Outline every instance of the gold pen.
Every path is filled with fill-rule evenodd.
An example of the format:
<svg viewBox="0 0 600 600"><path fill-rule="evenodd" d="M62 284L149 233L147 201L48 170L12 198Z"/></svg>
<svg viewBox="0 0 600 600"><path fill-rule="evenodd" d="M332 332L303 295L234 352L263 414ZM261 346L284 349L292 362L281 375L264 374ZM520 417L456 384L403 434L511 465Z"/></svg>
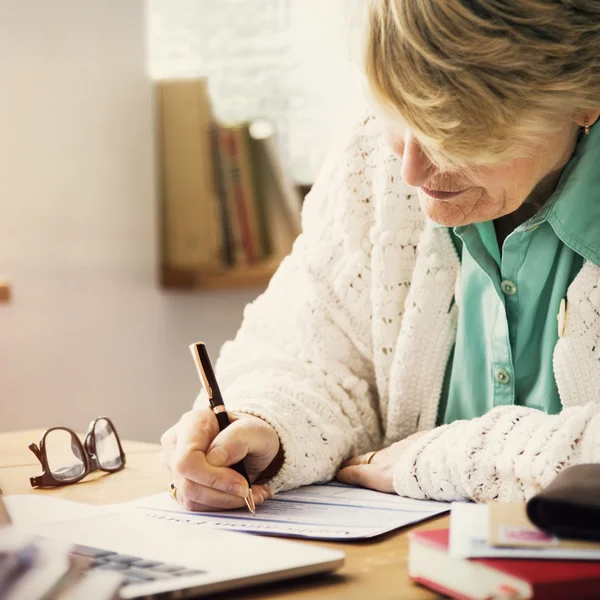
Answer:
<svg viewBox="0 0 600 600"><path fill-rule="evenodd" d="M205 344L201 341L190 345L190 350L197 368L202 385L208 397L211 408L217 419L220 432L230 425L230 421L224 403ZM248 495L245 499L246 504L251 513L255 515L255 505L252 493L251 484L246 470L242 460L230 467L245 478L249 487Z"/></svg>

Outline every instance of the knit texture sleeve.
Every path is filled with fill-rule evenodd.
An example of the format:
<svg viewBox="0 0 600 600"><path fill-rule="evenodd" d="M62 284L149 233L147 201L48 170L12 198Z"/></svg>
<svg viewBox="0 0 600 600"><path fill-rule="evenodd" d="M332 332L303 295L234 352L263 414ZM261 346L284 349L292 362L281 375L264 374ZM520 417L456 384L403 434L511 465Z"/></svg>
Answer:
<svg viewBox="0 0 600 600"><path fill-rule="evenodd" d="M600 403L591 402L586 405L565 409L559 415L548 415L538 410L515 406L496 408L480 418L467 421L459 421L436 428L418 439L399 460L394 473L394 488L398 494L419 499L431 499L448 501L471 499L478 502L494 501L519 502L526 500L546 487L563 468L583 462L600 462Z"/></svg>
<svg viewBox="0 0 600 600"><path fill-rule="evenodd" d="M380 445L382 435L377 410L370 323L372 311L369 292L371 246L368 235L373 219L370 203L370 166L377 161L373 155L369 120L365 119L329 160L304 204L301 234L269 284L267 291L245 309L242 325L234 340L225 344L216 365L217 375L229 409L256 415L271 424L278 433L284 452L283 466L269 484L275 492L332 478L344 459Z"/></svg>

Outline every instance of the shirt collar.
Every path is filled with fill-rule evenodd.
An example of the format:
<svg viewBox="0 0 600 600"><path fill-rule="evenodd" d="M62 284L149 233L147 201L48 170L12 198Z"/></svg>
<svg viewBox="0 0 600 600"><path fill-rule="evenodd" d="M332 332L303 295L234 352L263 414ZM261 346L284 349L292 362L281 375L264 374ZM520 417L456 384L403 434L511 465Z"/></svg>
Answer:
<svg viewBox="0 0 600 600"><path fill-rule="evenodd" d="M545 220L549 222L558 237L568 246L578 254L595 265L600 266L600 126L591 129L590 135L581 135L573 156L563 170L556 190L539 212L524 225L531 227Z"/></svg>

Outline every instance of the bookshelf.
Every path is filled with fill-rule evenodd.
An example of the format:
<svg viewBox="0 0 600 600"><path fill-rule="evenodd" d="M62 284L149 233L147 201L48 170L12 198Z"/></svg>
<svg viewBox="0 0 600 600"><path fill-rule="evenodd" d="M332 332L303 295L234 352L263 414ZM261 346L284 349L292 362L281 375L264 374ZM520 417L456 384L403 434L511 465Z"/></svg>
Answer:
<svg viewBox="0 0 600 600"><path fill-rule="evenodd" d="M169 290L181 290L205 292L232 290L246 288L265 288L284 257L280 256L274 256L252 265L239 265L225 271L201 272L180 271L163 266L161 277L162 288Z"/></svg>
<svg viewBox="0 0 600 600"><path fill-rule="evenodd" d="M158 151L158 178L160 185L161 286L166 289L211 291L251 287L265 287L301 230L301 204L307 188L294 182L281 158L274 124L264 118L246 122L224 123L217 121L213 114L206 77L184 79L160 80L155 83Z"/></svg>
<svg viewBox="0 0 600 600"><path fill-rule="evenodd" d="M255 265L239 266L218 274L199 276L199 288L208 291L223 290L227 290L250 287L266 287L284 257L271 257Z"/></svg>
<svg viewBox="0 0 600 600"><path fill-rule="evenodd" d="M280 255L276 254L254 264L242 264L226 270L209 272L203 271L194 272L189 270L174 269L163 264L160 273L160 285L164 290L205 292L231 290L247 288L265 288L287 254ZM301 198L305 198L312 188L311 184L296 184L296 188Z"/></svg>

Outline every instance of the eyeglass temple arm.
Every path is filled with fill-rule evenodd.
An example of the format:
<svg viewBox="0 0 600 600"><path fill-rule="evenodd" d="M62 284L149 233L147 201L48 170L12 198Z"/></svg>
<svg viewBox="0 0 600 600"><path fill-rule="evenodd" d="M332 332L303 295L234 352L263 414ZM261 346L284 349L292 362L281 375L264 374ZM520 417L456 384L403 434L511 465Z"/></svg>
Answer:
<svg viewBox="0 0 600 600"><path fill-rule="evenodd" d="M36 457L44 468L43 456L41 451L37 444L33 443L28 446L28 447ZM30 477L30 483L32 487L38 487L42 485L43 481L43 476L36 477Z"/></svg>
<svg viewBox="0 0 600 600"><path fill-rule="evenodd" d="M28 446L28 447L40 462L41 463L43 464L43 458L42 453L37 444L33 443Z"/></svg>

